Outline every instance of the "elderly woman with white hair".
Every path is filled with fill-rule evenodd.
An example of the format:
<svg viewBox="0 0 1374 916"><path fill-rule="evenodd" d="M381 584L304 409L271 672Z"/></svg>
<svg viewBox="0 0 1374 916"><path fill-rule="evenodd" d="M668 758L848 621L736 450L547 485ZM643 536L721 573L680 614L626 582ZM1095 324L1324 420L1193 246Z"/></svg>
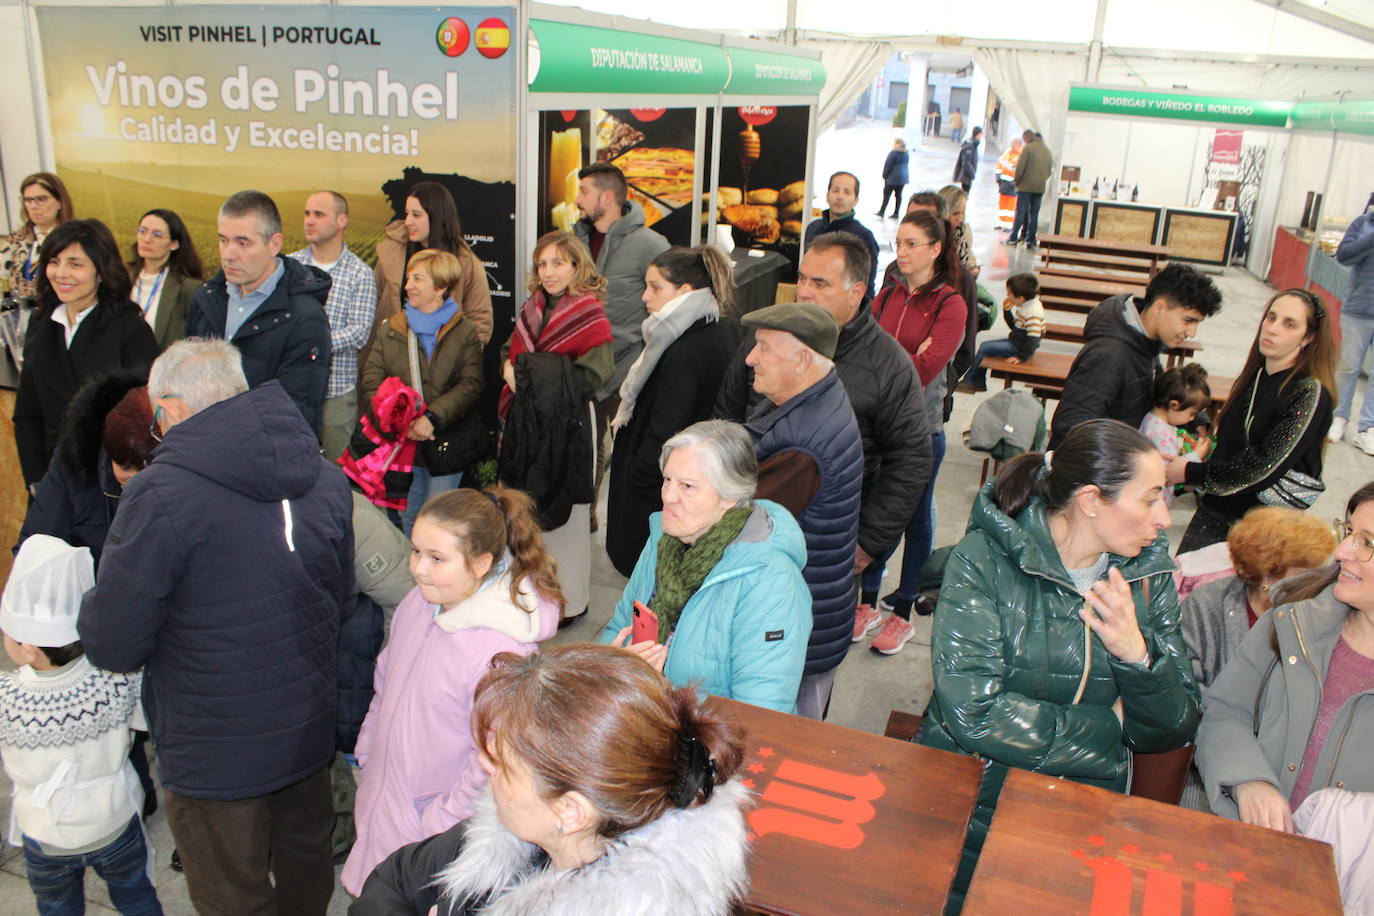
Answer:
<svg viewBox="0 0 1374 916"><path fill-rule="evenodd" d="M775 502L753 498L758 478L754 444L743 426L718 419L695 423L667 440L661 454L663 511L651 515L649 538L623 594L600 639L636 651L678 685L698 682L704 692L789 713L794 710L811 628L811 597L801 573L807 557L803 534L790 513ZM637 616L656 630L650 634L631 626Z"/></svg>

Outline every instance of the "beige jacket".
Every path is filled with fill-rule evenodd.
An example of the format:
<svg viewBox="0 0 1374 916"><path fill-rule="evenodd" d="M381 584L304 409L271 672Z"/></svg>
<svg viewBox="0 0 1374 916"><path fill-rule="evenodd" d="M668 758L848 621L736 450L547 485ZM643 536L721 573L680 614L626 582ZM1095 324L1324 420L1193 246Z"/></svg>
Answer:
<svg viewBox="0 0 1374 916"><path fill-rule="evenodd" d="M385 238L376 244L376 263L374 274L378 295L378 302L373 333L375 339L378 330L389 318L400 312L405 278L407 236L403 220L395 220L386 227ZM490 293L483 264L469 249L458 254L462 267L462 278L452 297L459 303L463 314L472 324L483 346L490 341L493 331L493 316Z"/></svg>

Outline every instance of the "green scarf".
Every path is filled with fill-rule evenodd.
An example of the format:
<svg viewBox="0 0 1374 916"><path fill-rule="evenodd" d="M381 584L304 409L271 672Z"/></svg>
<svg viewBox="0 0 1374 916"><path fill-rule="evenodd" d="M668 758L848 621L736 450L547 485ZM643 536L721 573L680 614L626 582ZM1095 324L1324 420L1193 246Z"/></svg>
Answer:
<svg viewBox="0 0 1374 916"><path fill-rule="evenodd" d="M726 511L721 519L690 545L666 533L660 538L658 549L655 592L648 605L657 616L659 624L659 641L666 644L685 605L701 586L707 576L720 560L726 547L738 537L752 511L752 504L746 503Z"/></svg>

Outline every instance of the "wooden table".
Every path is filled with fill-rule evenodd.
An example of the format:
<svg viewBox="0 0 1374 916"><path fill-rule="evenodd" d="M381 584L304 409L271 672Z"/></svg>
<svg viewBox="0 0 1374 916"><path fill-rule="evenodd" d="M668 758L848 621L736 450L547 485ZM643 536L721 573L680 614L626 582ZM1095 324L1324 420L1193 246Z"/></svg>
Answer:
<svg viewBox="0 0 1374 916"><path fill-rule="evenodd" d="M1082 345L1085 341L1085 329L1083 325L1069 324L1046 323L1043 335L1044 339L1077 344ZM1181 365L1186 360L1195 358L1197 353L1203 349L1202 344L1195 340L1185 340L1179 347L1169 347L1164 350L1166 358L1165 369L1171 369Z"/></svg>
<svg viewBox="0 0 1374 916"><path fill-rule="evenodd" d="M1249 913L1341 914L1341 903L1331 848L1324 843L1242 824L1236 821L1014 769L1006 781L966 899L964 915L1030 913L1171 916L1227 916Z"/></svg>
<svg viewBox="0 0 1374 916"><path fill-rule="evenodd" d="M940 913L945 905L980 782L982 768L971 758L714 697L709 701L749 729L744 775L760 798L748 817L753 847L750 890L744 904L754 912L803 916L857 913Z"/></svg>
<svg viewBox="0 0 1374 916"><path fill-rule="evenodd" d="M1126 294L1143 295L1145 290L1143 285L1046 274L1038 274L1039 288L1039 297L1046 308L1083 314L1090 312L1105 299Z"/></svg>
<svg viewBox="0 0 1374 916"><path fill-rule="evenodd" d="M1015 382L1026 384L1042 396L1056 396L1062 389L1074 359L1074 355L1041 351L1036 352L1031 360L1014 364L1001 357L985 357L982 364L992 377L1004 380L1004 388L1009 388ZM1229 395L1235 380L1228 377L1209 375L1208 382L1212 397L1211 405L1214 410L1220 409Z"/></svg>

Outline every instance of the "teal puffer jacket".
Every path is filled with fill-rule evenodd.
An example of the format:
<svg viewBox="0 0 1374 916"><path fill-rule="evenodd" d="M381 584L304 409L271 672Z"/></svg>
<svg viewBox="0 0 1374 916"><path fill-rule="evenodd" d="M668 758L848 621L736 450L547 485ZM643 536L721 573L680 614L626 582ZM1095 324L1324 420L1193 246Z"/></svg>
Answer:
<svg viewBox="0 0 1374 916"><path fill-rule="evenodd" d="M949 558L932 633L933 694L921 737L922 744L982 758L985 772L955 890L965 888L1008 768L1018 767L1120 791L1128 789L1131 751L1151 753L1177 748L1193 738L1200 719L1200 699L1181 635L1179 609L1167 539L1162 536L1135 558L1109 556L1131 587L1150 657L1149 667L1123 662L1112 656L1078 616L1084 600L1074 588L1050 535L1044 504L1037 497L1015 518L996 507L989 483L975 499L967 533ZM1124 705L1124 729L1112 708L1119 697ZM1084 691L1077 705L1073 701L1081 682Z"/></svg>
<svg viewBox="0 0 1374 916"><path fill-rule="evenodd" d="M675 685L698 683L703 692L788 713L794 710L812 625L812 598L801 572L808 558L802 533L792 515L777 503L759 499L743 529L684 607L671 640L663 674ZM631 625L633 601L649 603L654 593L659 541L662 535L661 511L650 516L648 540L611 618L598 640L610 643L621 629Z"/></svg>

